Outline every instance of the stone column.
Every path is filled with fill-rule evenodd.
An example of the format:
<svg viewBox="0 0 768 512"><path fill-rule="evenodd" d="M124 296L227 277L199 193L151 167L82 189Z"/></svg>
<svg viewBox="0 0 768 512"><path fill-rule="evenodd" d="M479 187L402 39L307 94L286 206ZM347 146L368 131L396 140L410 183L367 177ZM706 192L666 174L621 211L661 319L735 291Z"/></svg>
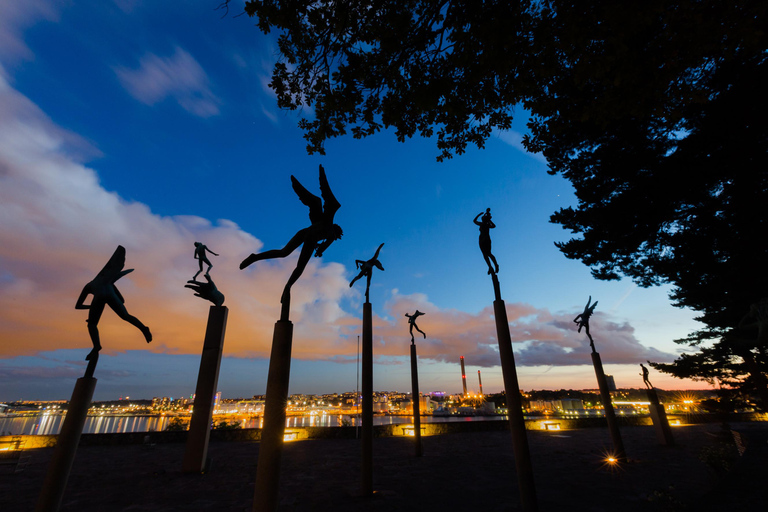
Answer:
<svg viewBox="0 0 768 512"><path fill-rule="evenodd" d="M608 427L612 440L616 457L619 462L626 462L627 458L623 443L612 404L610 392L606 378L603 369L601 359L599 353L593 350L591 354L602 401Z"/></svg>
<svg viewBox="0 0 768 512"><path fill-rule="evenodd" d="M266 391L263 428L259 448L253 508L253 512L274 512L278 509L280 472L286 421L286 408L288 395L292 344L293 323L286 319L281 319L275 324Z"/></svg>
<svg viewBox="0 0 768 512"><path fill-rule="evenodd" d="M516 370L506 309L504 301L499 298L499 285L495 274L492 274L497 298L493 303L502 370L507 402L509 418L522 510L526 512L536 512L538 508L532 467L524 420L518 380Z"/></svg>
<svg viewBox="0 0 768 512"><path fill-rule="evenodd" d="M182 472L189 473L200 473L205 471L213 411L213 403L217 386L228 314L228 308L224 306L210 306L208 320L195 393L195 398L192 416L182 466Z"/></svg>
<svg viewBox="0 0 768 512"><path fill-rule="evenodd" d="M97 353L89 364L86 376L77 379L63 424L57 439L56 447L48 469L36 507L34 512L55 512L59 510L68 479L78 446L97 381L92 375L98 355Z"/></svg>
<svg viewBox="0 0 768 512"><path fill-rule="evenodd" d="M373 425L373 360L372 337L372 311L370 302L366 302L363 306L362 360L362 430L361 434L362 446L362 496L373 496L373 457L372 453Z"/></svg>
<svg viewBox="0 0 768 512"><path fill-rule="evenodd" d="M674 439L666 414L664 407L659 401L658 396L655 389L651 388L646 390L649 401L649 410L659 443L668 446L674 446Z"/></svg>
<svg viewBox="0 0 768 512"><path fill-rule="evenodd" d="M412 342L410 349L411 361L412 391L414 426L415 448L415 456L420 458L423 454L423 450L421 438L420 405L420 397L418 379L418 363L415 343Z"/></svg>

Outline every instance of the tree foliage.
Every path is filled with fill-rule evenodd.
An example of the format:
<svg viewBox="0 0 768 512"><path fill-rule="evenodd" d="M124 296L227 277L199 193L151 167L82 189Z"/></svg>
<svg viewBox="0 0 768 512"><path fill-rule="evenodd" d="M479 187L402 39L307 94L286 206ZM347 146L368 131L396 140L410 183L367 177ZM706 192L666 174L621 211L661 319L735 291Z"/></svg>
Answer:
<svg viewBox="0 0 768 512"><path fill-rule="evenodd" d="M310 152L322 150L323 141L348 132L361 138L391 127L400 141L414 135L437 136L438 160L462 153L470 143L481 147L494 130L510 129L515 107L531 114L524 143L529 150L545 154L551 174L561 174L573 183L578 205L555 212L551 219L576 235L558 246L567 257L583 261L599 279L616 279L625 274L642 286L671 283L673 303L699 311L705 328L679 342L702 347L700 352L657 367L681 377L717 378L724 382L764 379L767 347L735 329L751 305L768 294L766 215L768 200L768 110L764 89L768 79L768 2L747 0L647 0L640 2L542 0L477 2L473 0L288 1L247 1L245 9L263 31L278 30L281 61L276 64L271 84L283 109L312 108L311 116L302 120Z"/></svg>
<svg viewBox="0 0 768 512"><path fill-rule="evenodd" d="M270 85L276 92L279 106L288 109L312 107L313 119L301 119L300 125L305 131L309 152L323 152L323 141L350 132L358 138L373 134L385 127L393 127L400 142L416 134L427 137L436 135L441 159L463 152L469 142L481 148L494 129L510 129L514 105L522 102L534 84L533 77L524 78L530 38L527 28L531 14L523 2L497 2L409 0L367 2L357 1L292 1L267 0L246 2L245 10L251 16L258 16L258 27L267 34L274 28L280 30L278 45L282 60L276 64Z"/></svg>

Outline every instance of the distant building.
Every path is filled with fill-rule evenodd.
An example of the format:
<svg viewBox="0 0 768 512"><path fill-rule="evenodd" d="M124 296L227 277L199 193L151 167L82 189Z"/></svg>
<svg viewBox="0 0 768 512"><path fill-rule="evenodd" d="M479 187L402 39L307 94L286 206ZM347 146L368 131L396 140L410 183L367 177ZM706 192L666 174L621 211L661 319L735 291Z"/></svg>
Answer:
<svg viewBox="0 0 768 512"><path fill-rule="evenodd" d="M612 375L607 375L606 373L605 377L607 382L608 391L611 392L615 392L618 390L617 389L614 378Z"/></svg>

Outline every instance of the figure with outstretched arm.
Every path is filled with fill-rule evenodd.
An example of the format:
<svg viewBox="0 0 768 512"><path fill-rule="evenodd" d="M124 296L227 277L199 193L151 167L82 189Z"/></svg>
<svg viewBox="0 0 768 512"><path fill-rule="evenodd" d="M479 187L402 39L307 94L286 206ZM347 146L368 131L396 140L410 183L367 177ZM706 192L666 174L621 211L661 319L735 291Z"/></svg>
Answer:
<svg viewBox="0 0 768 512"><path fill-rule="evenodd" d="M252 254L241 262L240 269L244 269L255 262L266 259L283 258L289 255L300 246L302 247L297 264L284 289L281 299L281 303L285 303L290 300L290 290L293 284L298 280L312 256L313 251L316 257L321 257L324 251L336 240L340 239L343 234L342 228L333 222L335 213L340 207L328 184L323 165L319 166L320 187L322 199L307 191L294 176L291 176L292 186L302 203L309 207L310 226L297 232L282 249L270 250L257 254Z"/></svg>
<svg viewBox="0 0 768 512"><path fill-rule="evenodd" d="M199 265L199 269L197 273L192 277L193 282L199 274L203 271L203 265L204 263L208 265L205 275L208 276L212 267L212 265L206 255L207 251L215 256L219 255L207 248L207 246L199 242L194 242L195 249L194 252L194 258L198 259Z"/></svg>
<svg viewBox="0 0 768 512"><path fill-rule="evenodd" d="M415 322L418 317L425 314L418 310L417 309L413 315L406 313L404 316L408 317L408 321L410 326L409 332L410 332L412 344L415 340L414 339L413 330L414 328L426 338L426 334L422 331L418 327Z"/></svg>
<svg viewBox="0 0 768 512"><path fill-rule="evenodd" d="M125 275L133 271L133 269L123 270L125 259L125 248L119 245L106 265L92 281L86 284L77 300L75 309L89 309L87 320L89 333L94 347L85 360L89 360L101 350L98 324L106 304L122 319L137 327L143 334L147 343L152 342L152 336L149 328L136 318L128 313L124 304L124 299L114 283ZM84 303L88 295L93 295L90 306Z"/></svg>
<svg viewBox="0 0 768 512"><path fill-rule="evenodd" d="M490 208L487 208L485 212L481 212L475 217L473 222L478 226L480 231L479 240L479 245L484 258L488 267L488 274L495 274L499 272L499 266L496 259L491 252L491 240L489 230L496 227L491 219Z"/></svg>
<svg viewBox="0 0 768 512"><path fill-rule="evenodd" d="M574 319L574 323L578 324L578 332L580 333L583 326L590 341L590 345L594 353L595 350L594 343L590 333L589 326L589 320L593 313L598 301L594 301L596 302L590 306L591 296L589 296L588 302L584 309L585 310Z"/></svg>
<svg viewBox="0 0 768 512"><path fill-rule="evenodd" d="M372 258L366 261L360 260L355 260L356 268L360 269L359 274L348 284L351 288L355 282L365 276L367 280L365 296L367 302L369 299L369 291L372 275L372 271L374 267L384 271L384 269L378 258L379 253L384 244L383 242L378 248Z"/></svg>
<svg viewBox="0 0 768 512"><path fill-rule="evenodd" d="M653 389L653 387L649 379L649 370L642 364L640 364L642 371L641 376L642 374L643 381L645 385L648 389Z"/></svg>

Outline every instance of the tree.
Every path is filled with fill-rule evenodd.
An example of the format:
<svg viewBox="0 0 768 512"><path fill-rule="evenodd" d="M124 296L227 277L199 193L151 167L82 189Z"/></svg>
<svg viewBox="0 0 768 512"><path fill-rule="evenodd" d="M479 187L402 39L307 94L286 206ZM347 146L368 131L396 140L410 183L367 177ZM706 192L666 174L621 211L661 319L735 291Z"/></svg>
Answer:
<svg viewBox="0 0 768 512"><path fill-rule="evenodd" d="M440 160L463 152L469 142L481 147L494 129L510 129L513 105L523 102L527 87L534 87L533 77L523 80L529 43L528 27L530 14L524 2L496 2L413 0L394 0L374 2L344 1L292 1L266 0L246 2L245 12L258 18L258 27L266 34L273 29L281 30L277 45L283 61L276 63L270 85L276 93L279 107L290 109L312 106L314 118L300 120L310 152L323 152L323 141L350 132L358 138L373 134L385 127L393 127L399 141L417 134L426 137L437 135Z"/></svg>
<svg viewBox="0 0 768 512"><path fill-rule="evenodd" d="M557 245L567 257L583 261L598 279L617 279L623 274L643 286L671 283L673 304L698 311L705 328L680 341L700 348L701 365L686 356L672 364L655 366L676 376L714 378L709 363L732 373L723 381L736 383L745 375L760 388L768 362L766 347L736 328L749 306L768 294L768 275L760 269L768 254L765 211L768 197L768 107L762 89L768 78L767 2L744 0L648 0L643 2L493 1L380 0L376 2L296 1L247 1L245 10L265 33L277 28L281 61L276 64L271 84L282 108L313 107L314 118L301 120L310 152L321 151L324 140L350 132L358 138L392 127L398 139L437 135L438 161L463 152L469 142L481 147L493 131L509 129L515 108L524 107L531 116L524 142L529 150L545 154L551 174L561 174L573 183L579 206L558 210L551 219L577 236Z"/></svg>

